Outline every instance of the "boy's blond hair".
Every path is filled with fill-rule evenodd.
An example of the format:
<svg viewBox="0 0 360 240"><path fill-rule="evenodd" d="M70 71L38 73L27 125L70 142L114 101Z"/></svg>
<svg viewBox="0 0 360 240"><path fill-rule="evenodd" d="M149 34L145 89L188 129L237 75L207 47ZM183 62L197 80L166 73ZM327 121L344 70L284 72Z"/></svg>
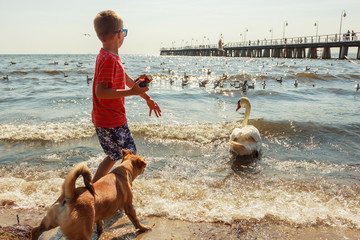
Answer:
<svg viewBox="0 0 360 240"><path fill-rule="evenodd" d="M109 10L105 11L103 11L97 14L94 20L94 27L98 37L100 41L104 42L111 39L115 36L114 32L119 30L122 28L122 24L123 22L121 18L116 12Z"/></svg>

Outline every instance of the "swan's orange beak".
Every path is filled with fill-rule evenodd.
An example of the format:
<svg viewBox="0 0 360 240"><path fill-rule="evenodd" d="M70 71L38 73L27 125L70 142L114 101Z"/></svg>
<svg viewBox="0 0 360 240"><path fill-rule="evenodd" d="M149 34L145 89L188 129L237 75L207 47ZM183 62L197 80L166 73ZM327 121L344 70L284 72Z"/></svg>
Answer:
<svg viewBox="0 0 360 240"><path fill-rule="evenodd" d="M242 105L238 104L236 110L237 111L242 107L240 106Z"/></svg>

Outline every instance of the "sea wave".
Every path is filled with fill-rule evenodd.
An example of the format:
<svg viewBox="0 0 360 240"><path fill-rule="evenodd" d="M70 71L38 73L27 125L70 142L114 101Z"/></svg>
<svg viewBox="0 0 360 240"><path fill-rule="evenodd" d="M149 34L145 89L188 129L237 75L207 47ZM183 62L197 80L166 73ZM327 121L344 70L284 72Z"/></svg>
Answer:
<svg viewBox="0 0 360 240"><path fill-rule="evenodd" d="M251 73L229 74L226 81L233 81L256 80L260 80L258 81L275 79L281 76L285 78L303 80L320 80L324 81L345 79L348 80L356 80L360 79L360 75L355 73L351 74L336 74L317 72L296 72L278 73L274 73L270 74L266 72L261 71L256 73ZM92 76L93 69L90 70L86 68L69 68L65 69L45 69L41 70L37 69L21 70L14 70L9 73L10 76L34 74L39 75L50 75L48 76L63 75L65 71L67 73L82 75L85 74ZM170 80L168 79L177 80L183 80L183 73L173 72L167 73L157 73L149 74L153 79L155 81ZM217 74L207 75L202 74L204 73L199 73L190 73L186 74L190 77L189 81L195 81L207 79L211 81L215 81L223 79L223 72Z"/></svg>
<svg viewBox="0 0 360 240"><path fill-rule="evenodd" d="M25 71L13 71L9 74L20 75L26 75L30 73L26 71Z"/></svg>
<svg viewBox="0 0 360 240"><path fill-rule="evenodd" d="M174 165L178 166L179 159L167 160L167 166L147 172L137 178L133 185L134 201L139 216L157 216L194 222L200 221L211 222L223 222L231 224L237 221L246 220L255 220L260 221L265 219L278 223L285 223L296 226L300 225L311 226L318 225L348 227L360 229L358 198L360 191L358 185L345 186L325 181L319 178L314 181L304 181L300 179L286 180L278 176L254 175L237 175L229 171L223 170L224 177L214 177L214 171L218 171L218 165L227 163L205 164L200 166L197 172L193 173L193 162L185 161L188 167L182 171L174 171ZM21 166L1 167L0 190L0 199L14 201L16 207L27 209L39 209L52 204L60 194L61 186L67 173L72 167L45 170L38 167L21 164ZM98 157L86 161L92 171L97 167ZM148 158L149 168L158 161L163 160L158 158ZM78 181L77 186L83 185L83 181Z"/></svg>
<svg viewBox="0 0 360 240"><path fill-rule="evenodd" d="M320 80L323 79L330 78L331 76L327 74L319 74L311 72L304 72L302 73L296 73L292 74L292 76L293 78L304 79Z"/></svg>
<svg viewBox="0 0 360 240"><path fill-rule="evenodd" d="M75 123L73 122L46 122L38 124L33 125L29 124L22 124L18 125L12 124L0 124L0 140L5 141L41 141L62 142L71 139L76 139L90 137L94 135L95 131L93 126L85 121L80 121Z"/></svg>
<svg viewBox="0 0 360 240"><path fill-rule="evenodd" d="M308 225L318 224L323 225L348 226L360 229L360 221L357 216L360 212L355 196L360 192L355 188L341 189L331 186L333 190L328 192L320 186L287 182L280 182L272 179L268 182L263 182L253 179L247 179L234 176L224 180L222 179L217 180L211 179L198 181L159 179L139 180L134 188L134 196L141 196L136 199L137 211L140 215L151 216L159 216L190 221L225 222L230 224L239 220L246 220L255 219L259 221L269 217L278 222L280 221L295 225L299 224Z"/></svg>
<svg viewBox="0 0 360 240"><path fill-rule="evenodd" d="M7 141L43 141L60 142L72 139L91 137L95 134L94 126L88 121L84 120L84 121L75 123L73 122L56 122L58 123L47 122L33 125L29 124L22 124L18 125L14 124L0 124L0 140ZM188 126L190 125L169 125L165 126L157 124L133 123L135 124L129 124L133 134L142 134L153 137L152 138L187 141L201 143L207 143L212 142L218 139L226 138L229 133L225 131L230 128L236 125L232 123L224 124L214 123L216 124L199 124Z"/></svg>
<svg viewBox="0 0 360 240"><path fill-rule="evenodd" d="M318 80L323 81L346 79L351 80L356 79L360 79L360 75L356 74L341 74L335 75L328 73L306 72L289 72L283 75L285 79L294 79L312 81ZM259 81L279 78L280 74L270 74L261 72L259 73L247 73L228 75L226 81L232 81L239 80L237 81L252 80L259 80ZM224 79L222 75L214 75L208 76L193 74L186 74L190 77L189 81L202 80L205 78L211 81L215 81L220 79ZM170 78L174 80L182 80L184 77L176 74L172 75L162 74L152 74L153 80L166 80Z"/></svg>
<svg viewBox="0 0 360 240"><path fill-rule="evenodd" d="M91 75L91 73L93 70L90 71L86 69L73 69L69 68L67 69L61 69L57 70L49 69L40 70L36 69L24 70L15 70L10 72L9 75L26 75L31 74L44 75L48 75L52 76L57 75L63 75L65 71L66 73L79 74L86 74Z"/></svg>
<svg viewBox="0 0 360 240"><path fill-rule="evenodd" d="M133 134L145 136L150 140L153 139L183 141L204 145L220 141L227 141L233 129L241 126L241 121L228 122L186 123L179 124L173 123L162 124L152 123L128 123ZM38 124L0 124L0 140L5 141L40 141L61 142L73 139L87 138L95 135L95 128L89 119L79 119L76 121L52 122L45 122ZM269 142L278 141L281 139L287 139L296 140L299 144L304 141L308 141L308 136L313 136L315 131L319 135L326 135L330 132L334 135L342 136L346 130L348 138L357 138L360 125L354 124L347 126L338 125L332 126L318 124L309 122L305 123L290 121L266 121L263 119L253 119L248 122L260 130L261 136Z"/></svg>

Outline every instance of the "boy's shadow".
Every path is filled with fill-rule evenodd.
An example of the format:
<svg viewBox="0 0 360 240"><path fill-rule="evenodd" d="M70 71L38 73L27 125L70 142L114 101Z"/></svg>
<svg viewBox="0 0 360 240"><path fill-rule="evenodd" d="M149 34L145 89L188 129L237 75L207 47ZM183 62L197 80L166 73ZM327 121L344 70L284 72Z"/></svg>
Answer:
<svg viewBox="0 0 360 240"><path fill-rule="evenodd" d="M127 220L114 226L114 224L124 216L125 216L124 211L121 209L116 212L114 216L108 219L104 220L104 233L114 231L114 230L128 227L133 228L133 226L131 222ZM121 236L113 237L110 239L115 240L128 240L135 239L140 235L144 233L144 231L139 231L141 230L133 231L131 228L131 232L125 232L122 234L120 233ZM50 239L51 240L66 240L61 231L58 227L56 231ZM96 228L96 223L94 226L94 231L91 237L91 240L95 240L99 239ZM41 238L39 239L43 239L45 238Z"/></svg>
<svg viewBox="0 0 360 240"><path fill-rule="evenodd" d="M136 239L138 235L142 234L144 232L138 231L137 232L124 234L123 236L118 237L114 237L110 240L127 240Z"/></svg>
<svg viewBox="0 0 360 240"><path fill-rule="evenodd" d="M110 227L114 224L121 218L125 215L123 209L121 209L117 211L111 218L104 220L104 230L108 230L111 229L116 228L119 226L114 227Z"/></svg>
<svg viewBox="0 0 360 240"><path fill-rule="evenodd" d="M146 232L139 230L134 231L133 229L134 227L132 223L129 219L123 219L124 221L117 222L119 220L125 216L127 218L124 213L124 209L121 209L116 212L114 216L109 219L105 220L104 221L104 231L107 232L111 232L117 229L123 229L128 228L132 229L130 231L132 232L128 232L120 233L121 236L112 237L111 239L114 240L126 240L135 239L140 235ZM93 234L94 238L95 236L96 238L97 234L95 231ZM118 224L114 225L114 224L118 222Z"/></svg>

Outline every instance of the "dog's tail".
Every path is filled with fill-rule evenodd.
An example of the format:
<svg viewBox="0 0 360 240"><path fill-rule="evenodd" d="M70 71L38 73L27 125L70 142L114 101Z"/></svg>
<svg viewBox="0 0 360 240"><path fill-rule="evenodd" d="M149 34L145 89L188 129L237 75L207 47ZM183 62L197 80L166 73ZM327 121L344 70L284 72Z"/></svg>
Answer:
<svg viewBox="0 0 360 240"><path fill-rule="evenodd" d="M85 163L80 163L72 169L67 175L62 187L62 189L66 199L73 199L75 194L75 190L76 188L75 183L77 179L80 175L82 175L86 187L90 193L94 196L95 196L95 191L92 182L92 175L89 168L88 167Z"/></svg>

